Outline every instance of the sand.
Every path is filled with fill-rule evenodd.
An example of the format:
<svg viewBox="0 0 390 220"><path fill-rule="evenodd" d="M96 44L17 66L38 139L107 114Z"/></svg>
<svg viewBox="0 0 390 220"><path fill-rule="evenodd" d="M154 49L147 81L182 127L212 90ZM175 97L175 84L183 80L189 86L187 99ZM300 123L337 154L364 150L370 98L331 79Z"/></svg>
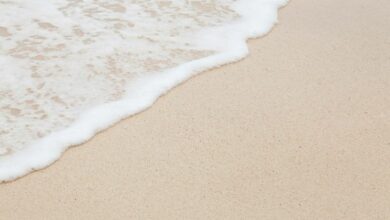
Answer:
<svg viewBox="0 0 390 220"><path fill-rule="evenodd" d="M150 109L126 120L100 134L84 145L71 149L54 165L13 182L0 185L0 219L378 219L390 219L390 15L390 2L386 0L369 1L365 0L326 0L318 1L294 0L280 12L280 24L265 38L250 41L251 55L245 60L200 75L180 86L162 98Z"/></svg>

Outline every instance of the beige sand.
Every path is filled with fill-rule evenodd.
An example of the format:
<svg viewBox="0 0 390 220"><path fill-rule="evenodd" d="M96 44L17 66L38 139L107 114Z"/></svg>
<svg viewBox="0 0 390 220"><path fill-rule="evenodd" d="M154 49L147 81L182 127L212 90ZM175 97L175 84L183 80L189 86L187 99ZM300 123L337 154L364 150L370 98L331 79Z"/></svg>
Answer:
<svg viewBox="0 0 390 220"><path fill-rule="evenodd" d="M151 109L127 120L101 134L85 145L68 151L60 161L47 169L32 174L15 182L0 185L0 219L333 219L390 219L390 2L386 0L369 1L365 0L293 0L280 14L280 23L268 37L250 42L251 54L246 60L204 74L189 81L158 101Z"/></svg>

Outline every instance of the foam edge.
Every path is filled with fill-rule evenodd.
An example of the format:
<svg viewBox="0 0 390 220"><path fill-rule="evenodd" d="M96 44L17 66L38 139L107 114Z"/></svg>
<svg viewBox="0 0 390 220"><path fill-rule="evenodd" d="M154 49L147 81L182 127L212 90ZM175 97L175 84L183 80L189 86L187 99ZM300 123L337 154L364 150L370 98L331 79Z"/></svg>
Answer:
<svg viewBox="0 0 390 220"><path fill-rule="evenodd" d="M27 147L21 151L0 159L0 183L14 180L27 174L33 171L42 169L52 164L70 147L79 145L89 140L97 133L109 127L123 119L143 111L149 107L160 97L176 86L182 83L197 74L220 66L241 60L248 55L249 51L246 43L247 39L265 36L277 22L277 13L279 8L287 4L287 0L240 0L233 7L242 17L238 22L213 30L211 39L202 39L204 43L219 45L220 52L211 56L189 62L155 75L140 78L130 85L126 96L121 100L101 105L83 113L76 122L69 127L61 131L53 133ZM232 33L228 37L226 33ZM221 44L221 39L225 40Z"/></svg>

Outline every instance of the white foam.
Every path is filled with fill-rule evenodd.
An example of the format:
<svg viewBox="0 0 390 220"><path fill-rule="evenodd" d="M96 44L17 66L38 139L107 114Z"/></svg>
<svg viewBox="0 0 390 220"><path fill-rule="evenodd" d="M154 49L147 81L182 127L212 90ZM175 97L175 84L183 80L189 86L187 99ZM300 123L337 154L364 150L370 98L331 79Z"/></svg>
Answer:
<svg viewBox="0 0 390 220"><path fill-rule="evenodd" d="M158 39L164 41L164 48L175 50L179 44L183 56L168 59L175 60L169 65L163 65L150 70L142 69L124 80L124 90L120 97L113 98L107 97L103 99L98 98L84 106L67 106L67 110L62 110L60 105L47 111L47 115L53 114L53 120L34 120L37 126L50 125L47 129L48 133L41 137L36 137L28 133L24 134L28 138L12 147L1 146L1 144L13 144L12 136L5 138L1 141L2 130L0 128L0 181L9 181L35 170L41 169L56 161L68 147L80 144L88 140L96 133L129 116L144 110L153 104L159 96L198 73L228 63L237 61L245 57L249 52L245 41L249 38L258 37L267 33L277 21L277 10L288 1L284 0L231 0L221 1L215 0L210 3L213 7L222 6L217 10L222 10L226 14L221 17L217 16L211 12L202 20L212 24L202 26L202 22L198 23L199 27L180 33L180 37L171 39L162 32ZM0 44L0 52L7 51L15 45L15 38L21 38L36 30L27 28L23 30L16 30L18 25L31 23L29 16L36 18L35 23L49 19L57 27L53 27L48 24L41 24L46 30L40 30L42 35L47 36L46 43L52 45L56 45L61 41L60 37L66 37L70 32L82 35L103 24L93 20L85 20L81 16L79 25L83 32L67 28L74 27L74 21L59 15L58 6L66 7L67 0L54 0L36 5L34 1L19 0L12 4L2 8L11 16L16 16L7 10L18 8L24 16L13 18L16 25L6 29L6 33L0 29L0 38L8 39L6 46ZM91 42L93 51L89 51L86 56L69 57L61 58L64 54L58 53L54 50L45 50L53 56L46 64L51 71L55 71L57 67L49 64L63 65L62 74L67 74L86 70L80 63L87 63L87 60L114 53L120 48L123 55L130 48L136 51L141 58L144 54L158 52L154 58L161 56L173 56L165 53L160 49L152 50L159 45L149 45L149 40L142 37L132 38L132 32L120 33L131 39L125 42L117 35L100 34L96 36L104 45ZM17 91L8 87L35 84L34 79L26 80L24 73L32 74L32 69L25 69L28 64L22 52L14 51L16 56L4 56L4 53L0 53L0 74L7 76L0 83L0 96L2 90ZM81 90L74 93L67 87L57 102L71 100L75 97L66 97L67 93L74 94L95 93L106 95L111 88L104 84L104 78L94 81L95 85L80 85L88 87L85 91ZM120 17L126 21L127 16L134 17L139 9L137 4L124 5L127 10L124 13L122 5L107 5L113 11L122 11ZM24 119L19 121L15 118L8 121L1 116L11 109L8 105L2 113L0 104L0 122L9 125L16 121L24 126L29 123ZM87 50L77 40L66 46L68 54ZM70 119L75 116L74 120L57 121L58 111L64 111ZM95 69L106 71L116 71L94 60ZM58 32L58 26L64 27L62 36L50 33L51 28ZM182 17L180 21L195 26L191 20L198 18ZM89 82L82 79L78 80L76 75L69 83L75 84ZM55 77L56 72L41 72L49 75L47 79L59 80ZM142 24L155 29L154 19ZM177 7L182 7L180 1L169 1ZM103 14L101 19L112 19L110 14ZM131 68L123 60L122 68ZM67 12L79 16L77 10ZM68 82L57 82L52 85L60 87L61 83ZM0 28L6 26L6 22L0 22ZM183 10L189 10L193 7L183 6ZM51 125L64 123L65 127ZM142 35L149 29L144 27ZM20 31L18 36L11 33ZM43 101L42 105L51 105ZM19 115L20 108L14 114ZM38 65L42 60L33 63ZM123 57L113 57L118 60ZM113 28L111 31L120 31ZM37 48L42 51L46 48ZM15 74L5 74L11 72Z"/></svg>

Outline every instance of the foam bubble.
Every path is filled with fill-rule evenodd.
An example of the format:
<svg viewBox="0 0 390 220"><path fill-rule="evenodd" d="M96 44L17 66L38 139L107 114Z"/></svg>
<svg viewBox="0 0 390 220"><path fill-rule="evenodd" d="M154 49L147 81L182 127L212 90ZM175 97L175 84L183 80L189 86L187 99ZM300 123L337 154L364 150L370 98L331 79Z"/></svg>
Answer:
<svg viewBox="0 0 390 220"><path fill-rule="evenodd" d="M286 0L262 0L166 1L140 1L100 0L96 1L62 0L39 1L17 0L10 2L0 2L0 73L2 77L0 87L0 181L12 180L34 170L40 169L54 162L68 147L83 143L99 131L126 117L146 109L160 96L176 85L186 80L195 74L208 69L241 59L248 54L246 39L266 34L277 21L277 9L284 4Z"/></svg>

